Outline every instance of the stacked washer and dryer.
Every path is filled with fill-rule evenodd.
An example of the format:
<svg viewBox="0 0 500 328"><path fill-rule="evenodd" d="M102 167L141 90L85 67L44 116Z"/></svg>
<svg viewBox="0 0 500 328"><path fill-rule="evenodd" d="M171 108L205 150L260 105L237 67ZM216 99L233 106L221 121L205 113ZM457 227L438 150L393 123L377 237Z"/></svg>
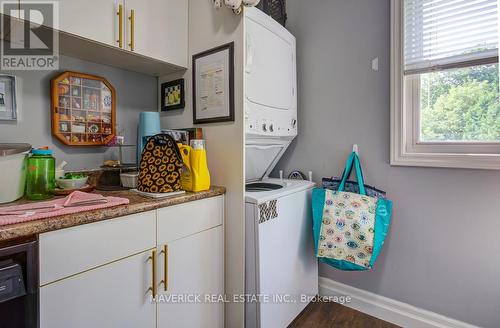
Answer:
<svg viewBox="0 0 500 328"><path fill-rule="evenodd" d="M309 181L270 179L269 175L292 141L297 135L296 46L295 37L277 22L256 8L246 8L245 13L245 41L246 45L245 68L245 156L246 192L245 196L246 208L246 249L245 292L249 295L257 295L245 304L245 327L275 328L288 326L307 304L307 299L318 294L318 267L314 252L311 211L311 194L314 184Z"/></svg>

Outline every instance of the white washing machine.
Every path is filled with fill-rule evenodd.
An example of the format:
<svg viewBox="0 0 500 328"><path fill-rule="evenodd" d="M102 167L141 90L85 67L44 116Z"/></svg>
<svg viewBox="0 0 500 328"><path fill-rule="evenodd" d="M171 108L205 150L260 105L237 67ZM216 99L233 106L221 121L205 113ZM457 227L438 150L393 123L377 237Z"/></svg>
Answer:
<svg viewBox="0 0 500 328"><path fill-rule="evenodd" d="M293 320L307 305L307 299L318 294L318 267L314 251L311 206L311 192L314 184L308 181L269 179L269 175L291 142L297 135L297 115L295 39L284 27L256 8L246 8L244 21L246 48L245 81L245 166L246 179L245 235L246 239L245 258L245 291L247 295L254 295L258 297L247 299L245 306L245 328L276 328L287 327Z"/></svg>
<svg viewBox="0 0 500 328"><path fill-rule="evenodd" d="M262 182L249 184L246 194L246 231L246 269L245 273L246 295L261 295L257 298L245 304L245 327L275 328L288 326L308 304L309 299L318 294L318 266L314 251L311 211L311 192L314 184L308 181L268 179Z"/></svg>

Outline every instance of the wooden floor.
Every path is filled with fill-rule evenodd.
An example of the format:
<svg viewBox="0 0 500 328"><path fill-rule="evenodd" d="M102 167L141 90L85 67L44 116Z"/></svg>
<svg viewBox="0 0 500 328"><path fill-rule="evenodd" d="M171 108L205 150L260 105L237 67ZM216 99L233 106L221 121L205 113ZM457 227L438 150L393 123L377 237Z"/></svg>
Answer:
<svg viewBox="0 0 500 328"><path fill-rule="evenodd" d="M334 302L325 303L319 302L311 303L295 320L288 328L397 328L398 326L386 322L344 306Z"/></svg>

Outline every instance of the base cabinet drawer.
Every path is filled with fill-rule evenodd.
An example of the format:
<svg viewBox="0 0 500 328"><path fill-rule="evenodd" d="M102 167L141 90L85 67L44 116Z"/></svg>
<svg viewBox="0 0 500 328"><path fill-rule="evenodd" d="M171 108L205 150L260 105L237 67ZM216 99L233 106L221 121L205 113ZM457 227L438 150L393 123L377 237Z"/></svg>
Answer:
<svg viewBox="0 0 500 328"><path fill-rule="evenodd" d="M40 269L40 286L126 257L155 247L156 210L95 223L78 226L42 234L39 237Z"/></svg>
<svg viewBox="0 0 500 328"><path fill-rule="evenodd" d="M170 242L223 224L224 200L223 196L209 198L195 201L174 206L163 208L158 210L157 219L157 238L158 244L162 244Z"/></svg>
<svg viewBox="0 0 500 328"><path fill-rule="evenodd" d="M148 290L152 284L152 270L151 251L143 253L79 274L45 286L40 288L40 328L106 328L110 327L131 328L156 328L155 316L156 310L156 305L150 301L151 294Z"/></svg>

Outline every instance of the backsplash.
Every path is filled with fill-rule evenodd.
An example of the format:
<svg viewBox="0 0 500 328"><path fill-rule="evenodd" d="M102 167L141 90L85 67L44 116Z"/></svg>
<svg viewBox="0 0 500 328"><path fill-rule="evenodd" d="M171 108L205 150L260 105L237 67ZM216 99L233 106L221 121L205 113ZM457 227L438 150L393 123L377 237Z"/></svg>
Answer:
<svg viewBox="0 0 500 328"><path fill-rule="evenodd" d="M138 118L141 111L157 111L157 78L133 72L81 60L76 58L61 56L59 71L1 71L0 74L8 74L17 76L18 119L16 122L0 121L0 143L11 142L21 142L30 143L35 147L48 146L54 150L54 155L58 162L64 160L69 163L66 169L71 170L87 170L97 168L101 165L105 159L117 158L117 149L108 149L104 147L70 147L63 144L51 135L50 83L51 79L60 73L67 70L92 74L104 77L115 87L117 96L117 122L120 128L125 131L126 143L135 144ZM124 148L124 162L135 162L135 148Z"/></svg>

